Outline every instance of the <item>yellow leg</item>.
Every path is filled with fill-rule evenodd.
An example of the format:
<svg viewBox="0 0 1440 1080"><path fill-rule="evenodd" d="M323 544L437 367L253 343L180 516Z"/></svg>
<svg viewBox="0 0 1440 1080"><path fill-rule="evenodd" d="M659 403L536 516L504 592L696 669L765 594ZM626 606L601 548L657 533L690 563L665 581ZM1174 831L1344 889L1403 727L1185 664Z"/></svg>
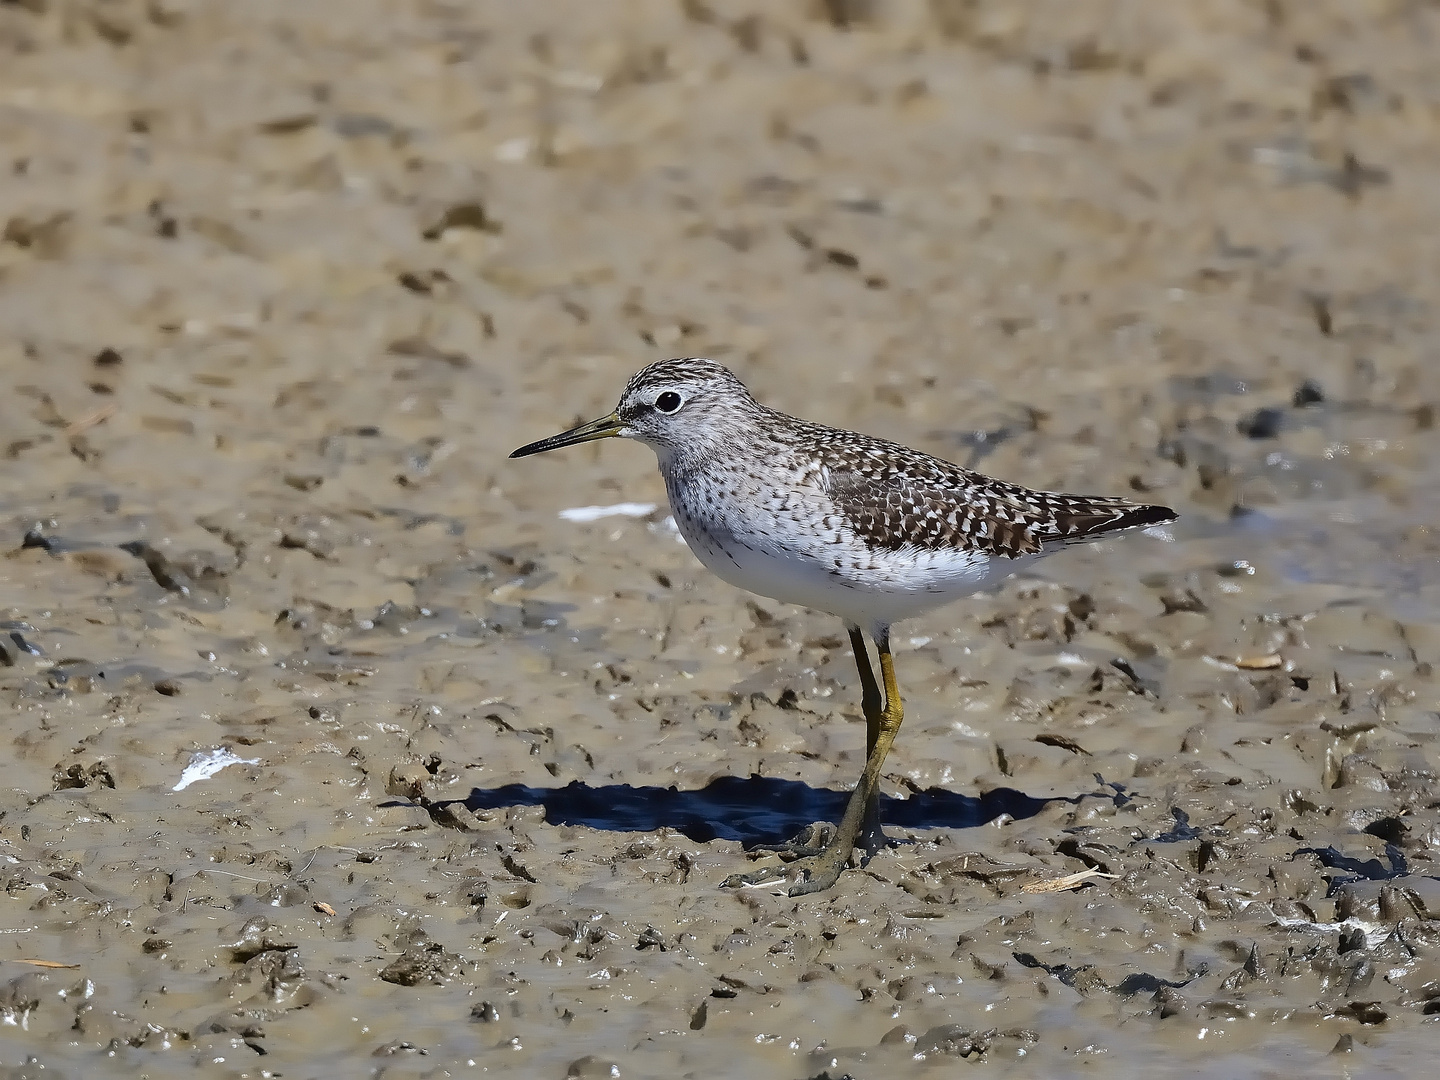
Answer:
<svg viewBox="0 0 1440 1080"><path fill-rule="evenodd" d="M889 646L888 628L882 628L875 633L885 694L885 703L877 718L869 744L865 767L834 835L819 853L779 867L768 867L746 874L734 875L725 881L726 886L753 885L781 879L799 878L789 890L790 897L823 891L833 885L848 864L867 817L867 812L877 799L879 781L884 761L903 721L903 706ZM862 694L869 661L866 657L862 671ZM862 652L857 651L857 665L861 663Z"/></svg>
<svg viewBox="0 0 1440 1080"><path fill-rule="evenodd" d="M881 690L875 679L863 633L859 627L851 625L848 629L862 690L861 707L867 723L867 758L873 751L877 741L882 711Z"/></svg>
<svg viewBox="0 0 1440 1080"><path fill-rule="evenodd" d="M881 690L875 679L863 634L858 626L851 625L848 629L862 690L861 707L867 726L866 758L872 755L878 740L883 713ZM880 817L877 791L872 792L866 807L858 844L871 856L886 844Z"/></svg>

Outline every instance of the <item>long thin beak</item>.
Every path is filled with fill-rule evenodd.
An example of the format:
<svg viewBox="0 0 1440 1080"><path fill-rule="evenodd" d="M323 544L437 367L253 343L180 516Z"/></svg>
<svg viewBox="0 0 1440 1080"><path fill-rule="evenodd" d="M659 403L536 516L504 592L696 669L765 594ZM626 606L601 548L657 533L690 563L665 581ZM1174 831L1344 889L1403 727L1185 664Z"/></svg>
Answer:
<svg viewBox="0 0 1440 1080"><path fill-rule="evenodd" d="M508 456L513 459L537 454L577 444L618 436L622 425L617 412L608 415L561 433L518 448Z"/></svg>

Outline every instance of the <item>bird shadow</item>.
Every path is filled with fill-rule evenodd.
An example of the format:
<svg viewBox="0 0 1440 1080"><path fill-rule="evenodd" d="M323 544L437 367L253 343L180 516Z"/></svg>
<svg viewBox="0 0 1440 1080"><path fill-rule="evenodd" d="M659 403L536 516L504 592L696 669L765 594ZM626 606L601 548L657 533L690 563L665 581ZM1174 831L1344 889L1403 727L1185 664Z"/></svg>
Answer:
<svg viewBox="0 0 1440 1080"><path fill-rule="evenodd" d="M698 843L718 839L736 840L748 846L783 843L814 822L840 820L849 792L816 788L798 781L752 776L748 778L720 777L697 791L624 784L593 786L577 781L560 788L538 788L518 783L472 791L463 804L472 811L518 806L543 806L548 823L622 832L647 832L669 827ZM977 796L962 795L931 787L902 799L881 795L880 808L883 823L904 828L971 828L1007 814L1015 820L1031 817L1052 801L1076 801L1063 798L1036 798L1012 788L996 788Z"/></svg>

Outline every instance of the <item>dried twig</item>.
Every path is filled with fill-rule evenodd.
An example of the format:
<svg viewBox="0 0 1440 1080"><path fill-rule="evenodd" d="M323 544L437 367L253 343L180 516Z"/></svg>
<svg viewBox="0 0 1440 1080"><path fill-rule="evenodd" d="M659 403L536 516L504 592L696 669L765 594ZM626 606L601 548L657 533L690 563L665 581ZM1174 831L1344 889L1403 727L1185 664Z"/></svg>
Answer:
<svg viewBox="0 0 1440 1080"><path fill-rule="evenodd" d="M1021 886L1021 891L1027 893L1045 893L1065 890L1077 887L1091 879L1098 878L1112 880L1117 879L1118 875L1104 873L1094 868L1089 869L1057 878L1032 881Z"/></svg>

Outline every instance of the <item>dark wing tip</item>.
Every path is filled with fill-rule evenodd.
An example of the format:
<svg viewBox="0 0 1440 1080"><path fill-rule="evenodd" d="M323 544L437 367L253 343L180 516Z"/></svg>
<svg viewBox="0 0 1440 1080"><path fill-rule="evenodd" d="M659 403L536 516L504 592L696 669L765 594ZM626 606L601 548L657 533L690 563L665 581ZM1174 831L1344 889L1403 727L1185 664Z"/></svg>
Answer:
<svg viewBox="0 0 1440 1080"><path fill-rule="evenodd" d="M1171 508L1159 505L1140 505L1128 512L1115 522L1113 527L1121 529L1164 524L1177 520L1179 515Z"/></svg>
<svg viewBox="0 0 1440 1080"><path fill-rule="evenodd" d="M1122 503L1122 504L1080 506L1056 515L1056 521L1061 535L1053 538L1069 542L1097 539L1108 534L1136 528L1165 524L1177 519L1178 515L1166 506Z"/></svg>

